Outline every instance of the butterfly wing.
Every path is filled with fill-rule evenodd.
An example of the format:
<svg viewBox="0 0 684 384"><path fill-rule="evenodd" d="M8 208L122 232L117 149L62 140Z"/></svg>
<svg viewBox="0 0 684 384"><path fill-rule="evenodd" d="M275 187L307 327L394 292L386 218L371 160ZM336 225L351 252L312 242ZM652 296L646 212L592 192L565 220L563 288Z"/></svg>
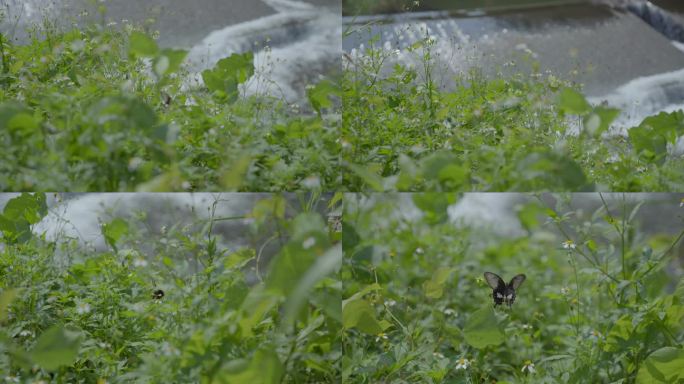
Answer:
<svg viewBox="0 0 684 384"><path fill-rule="evenodd" d="M508 286L514 290L517 290L524 281L525 281L526 277L524 274L518 274L511 279Z"/></svg>
<svg viewBox="0 0 684 384"><path fill-rule="evenodd" d="M485 272L484 277L486 281L491 288L495 290L498 288L505 288L505 283L501 277L496 274L489 272Z"/></svg>

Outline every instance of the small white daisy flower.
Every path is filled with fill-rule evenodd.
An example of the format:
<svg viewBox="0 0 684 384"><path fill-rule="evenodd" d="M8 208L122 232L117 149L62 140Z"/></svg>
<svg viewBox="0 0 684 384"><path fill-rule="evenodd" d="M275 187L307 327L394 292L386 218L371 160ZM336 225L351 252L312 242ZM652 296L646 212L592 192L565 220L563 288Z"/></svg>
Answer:
<svg viewBox="0 0 684 384"><path fill-rule="evenodd" d="M562 287L561 290L561 294L565 296L569 294L570 292L570 288L566 287Z"/></svg>
<svg viewBox="0 0 684 384"><path fill-rule="evenodd" d="M81 302L77 304L76 308L76 312L81 315L89 313L91 310L91 308L89 304L84 302Z"/></svg>
<svg viewBox="0 0 684 384"><path fill-rule="evenodd" d="M383 341L387 341L388 340L388 336L383 332L378 334L375 340L377 342Z"/></svg>
<svg viewBox="0 0 684 384"><path fill-rule="evenodd" d="M526 360L521 370L523 372L527 371L528 373L532 374L536 372L534 363L531 362L533 361L527 360Z"/></svg>
<svg viewBox="0 0 684 384"><path fill-rule="evenodd" d="M562 243L562 247L565 249L574 249L576 248L576 244L571 240L567 240Z"/></svg>
<svg viewBox="0 0 684 384"><path fill-rule="evenodd" d="M457 370L463 369L464 370L468 368L471 364L471 361L465 358L460 358L457 362L457 364L455 368Z"/></svg>
<svg viewBox="0 0 684 384"><path fill-rule="evenodd" d="M439 352L433 352L433 356L437 358L442 359L444 358L444 355Z"/></svg>
<svg viewBox="0 0 684 384"><path fill-rule="evenodd" d="M398 303L394 300L390 299L390 300L385 301L385 305L391 307L396 305Z"/></svg>
<svg viewBox="0 0 684 384"><path fill-rule="evenodd" d="M136 267L145 267L149 264L148 263L145 259L141 258L138 258L133 261L133 265Z"/></svg>
<svg viewBox="0 0 684 384"><path fill-rule="evenodd" d="M527 324L523 324L522 327L523 330L531 330L533 327L531 325Z"/></svg>
<svg viewBox="0 0 684 384"><path fill-rule="evenodd" d="M314 237L310 237L308 238L302 242L302 246L304 249L308 249L315 245L316 244L316 240Z"/></svg>
<svg viewBox="0 0 684 384"><path fill-rule="evenodd" d="M457 313L454 309L448 308L447 308L443 310L443 313L447 316L451 316L455 317L457 314Z"/></svg>
<svg viewBox="0 0 684 384"><path fill-rule="evenodd" d="M600 332L596 330L592 330L589 335L589 338L593 341L597 341L602 339L603 337L603 336Z"/></svg>
<svg viewBox="0 0 684 384"><path fill-rule="evenodd" d="M33 333L31 331L27 330L23 330L19 332L19 336L22 337L32 337L33 335Z"/></svg>

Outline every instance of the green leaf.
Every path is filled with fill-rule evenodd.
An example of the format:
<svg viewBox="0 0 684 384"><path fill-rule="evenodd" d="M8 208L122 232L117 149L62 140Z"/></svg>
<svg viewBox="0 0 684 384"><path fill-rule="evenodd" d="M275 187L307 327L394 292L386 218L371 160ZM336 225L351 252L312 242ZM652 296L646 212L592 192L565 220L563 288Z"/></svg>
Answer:
<svg viewBox="0 0 684 384"><path fill-rule="evenodd" d="M238 383L269 384L279 384L284 373L285 369L279 358L277 353L271 348L260 348L254 354L252 358L248 363L242 359L226 363L215 379L217 383L233 384Z"/></svg>
<svg viewBox="0 0 684 384"><path fill-rule="evenodd" d="M3 233L4 238L10 243L27 241L31 236L30 226L40 221L47 213L46 195L42 193L31 194L27 193L22 193L21 195L8 201L3 210L3 212L0 216L0 229Z"/></svg>
<svg viewBox="0 0 684 384"><path fill-rule="evenodd" d="M424 282L423 287L426 297L433 299L438 299L442 297L445 283L446 283L449 277L454 270L453 268L444 267L440 267L434 271L432 276L430 280Z"/></svg>
<svg viewBox="0 0 684 384"><path fill-rule="evenodd" d="M249 262L255 258L256 256L255 250L251 248L244 248L234 252L227 256L224 262L224 266L226 269L237 268L241 268L245 266Z"/></svg>
<svg viewBox="0 0 684 384"><path fill-rule="evenodd" d="M578 115L583 115L591 110L591 106L586 100L582 94L571 88L565 88L560 91L558 105L559 109L560 109L566 113Z"/></svg>
<svg viewBox="0 0 684 384"><path fill-rule="evenodd" d="M644 119L640 125L629 130L628 134L636 153L645 160L661 164L665 161L665 157L667 153L667 143L674 144L678 137L684 134L684 111L679 111L670 113L662 112L655 116L651 116Z"/></svg>
<svg viewBox="0 0 684 384"><path fill-rule="evenodd" d="M493 308L488 305L471 314L467 320L463 331L466 342L476 348L481 349L491 345L498 345L504 342L505 338L503 327L499 324Z"/></svg>
<svg viewBox="0 0 684 384"><path fill-rule="evenodd" d="M205 84L209 90L223 92L228 96L228 100L232 102L236 100L238 95L238 85L243 83L254 74L253 52L247 52L243 54L233 54L226 58L219 60L213 69L209 69L202 72L202 77Z"/></svg>
<svg viewBox="0 0 684 384"><path fill-rule="evenodd" d="M580 165L571 158L558 153L541 150L541 152L533 152L520 161L516 166L518 176L517 178L519 185L514 189L519 190L539 190L572 191L576 192L583 191L591 191L594 187L588 181Z"/></svg>
<svg viewBox="0 0 684 384"><path fill-rule="evenodd" d="M655 351L648 356L641 365L638 372L636 380L636 384L665 383L681 383L684 378L684 348L665 347Z"/></svg>
<svg viewBox="0 0 684 384"><path fill-rule="evenodd" d="M16 289L8 289L0 293L0 323L6 320L7 316L7 310L16 296L18 295L19 291Z"/></svg>
<svg viewBox="0 0 684 384"><path fill-rule="evenodd" d="M155 59L153 65L156 74L160 77L174 73L178 71L180 67L188 52L184 50L164 49L159 54Z"/></svg>
<svg viewBox="0 0 684 384"><path fill-rule="evenodd" d="M598 106L589 114L584 117L583 121L585 130L592 136L598 136L609 129L610 126L620 113L620 109L602 107Z"/></svg>
<svg viewBox="0 0 684 384"><path fill-rule="evenodd" d="M425 222L432 224L444 223L448 218L448 208L450 205L455 204L459 195L446 193L417 193L411 195L414 204L423 212Z"/></svg>
<svg viewBox="0 0 684 384"><path fill-rule="evenodd" d="M316 284L322 280L340 269L342 260L342 248L340 244L330 248L321 256L317 258L314 263L298 281L291 282L295 287L287 298L284 306L285 318L284 324L292 324L299 312L307 301Z"/></svg>
<svg viewBox="0 0 684 384"><path fill-rule="evenodd" d="M129 39L129 53L137 56L148 57L152 57L156 55L159 50L156 42L149 36L141 32L133 31Z"/></svg>
<svg viewBox="0 0 684 384"><path fill-rule="evenodd" d="M339 97L341 94L341 89L337 83L327 79L323 79L314 86L307 89L306 93L310 103L316 112L320 115L322 108L330 108L333 104L332 97Z"/></svg>
<svg viewBox="0 0 684 384"><path fill-rule="evenodd" d="M81 341L81 333L76 331L66 329L60 325L56 325L43 332L38 339L34 348L28 352L28 356L34 363L47 370L55 370L61 366L71 365L77 357Z"/></svg>
<svg viewBox="0 0 684 384"><path fill-rule="evenodd" d="M376 335L384 331L383 325L377 320L374 309L369 302L363 299L358 298L356 299L343 301L342 309L343 325L344 329L350 329L355 328L362 332L372 335Z"/></svg>
<svg viewBox="0 0 684 384"><path fill-rule="evenodd" d="M128 234L129 230L128 223L124 220L120 218L116 218L110 222L103 225L102 229L102 233L105 238L105 241L116 251L116 244L124 235Z"/></svg>
<svg viewBox="0 0 684 384"><path fill-rule="evenodd" d="M517 210L518 218L521 224L527 231L531 231L539 226L539 217L544 216L546 212L543 207L537 203L533 202L524 205Z"/></svg>

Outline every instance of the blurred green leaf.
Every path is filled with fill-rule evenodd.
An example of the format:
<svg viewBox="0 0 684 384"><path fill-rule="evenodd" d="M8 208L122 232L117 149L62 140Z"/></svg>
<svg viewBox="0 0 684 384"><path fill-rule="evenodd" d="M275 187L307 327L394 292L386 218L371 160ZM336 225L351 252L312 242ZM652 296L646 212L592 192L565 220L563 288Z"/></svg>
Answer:
<svg viewBox="0 0 684 384"><path fill-rule="evenodd" d="M684 379L684 348L665 347L652 352L641 365L635 382L639 384L662 383L681 383Z"/></svg>
<svg viewBox="0 0 684 384"><path fill-rule="evenodd" d="M243 383L264 384L279 384L284 373L285 369L279 358L277 353L271 348L260 348L254 354L248 364L244 361L238 361L237 364L229 362L223 366L222 370L216 377L216 383L235 384Z"/></svg>
<svg viewBox="0 0 684 384"><path fill-rule="evenodd" d="M129 40L129 52L134 55L145 57L152 57L156 55L159 50L156 42L149 36L141 32L135 31L131 33Z"/></svg>
<svg viewBox="0 0 684 384"><path fill-rule="evenodd" d="M448 207L456 203L458 196L457 194L441 193L417 193L411 195L414 204L423 212L425 222L432 224L444 223L448 218Z"/></svg>
<svg viewBox="0 0 684 384"><path fill-rule="evenodd" d="M463 331L464 336L467 343L476 348L481 349L491 345L498 345L504 342L505 338L503 327L499 324L493 309L490 305L488 305L479 309L470 315L466 321Z"/></svg>
<svg viewBox="0 0 684 384"><path fill-rule="evenodd" d="M426 297L433 299L438 299L442 297L444 289L444 286L454 269L446 267L439 267L434 271L430 280L424 282L423 287Z"/></svg>
<svg viewBox="0 0 684 384"><path fill-rule="evenodd" d="M564 88L560 91L558 105L559 109L567 113L572 114L579 115L583 115L591 110L591 106L586 100L582 94L573 89L569 88Z"/></svg>
<svg viewBox="0 0 684 384"><path fill-rule="evenodd" d="M31 236L31 230L30 226L39 222L48 213L45 194L41 193L32 194L28 193L22 193L21 195L8 201L3 210L3 212L0 216L0 229L3 233L3 237L10 243L27 241Z"/></svg>
<svg viewBox="0 0 684 384"><path fill-rule="evenodd" d="M377 335L385 330L380 322L376 317L375 310L368 301L360 298L350 300L348 299L344 301L342 306L343 326L347 329L355 328L362 332L372 335Z"/></svg>
<svg viewBox="0 0 684 384"><path fill-rule="evenodd" d="M584 127L591 136L598 136L609 129L610 126L620 113L619 109L597 106L599 107L594 108L592 112L583 118Z"/></svg>
<svg viewBox="0 0 684 384"><path fill-rule="evenodd" d="M202 72L202 77L205 84L209 90L225 92L228 98L229 102L233 102L237 99L238 93L238 85L243 83L254 74L253 52L247 52L242 54L235 53L228 57L218 61L213 69L209 69Z"/></svg>
<svg viewBox="0 0 684 384"><path fill-rule="evenodd" d="M0 294L0 324L7 319L7 310L20 291L16 289L9 289L3 290Z"/></svg>
<svg viewBox="0 0 684 384"><path fill-rule="evenodd" d="M102 233L104 237L106 242L116 251L116 244L121 238L129 233L129 229L128 224L124 219L118 218L114 218L111 222L103 224L102 229Z"/></svg>
<svg viewBox="0 0 684 384"><path fill-rule="evenodd" d="M66 365L71 365L77 357L81 341L81 332L69 330L60 325L57 325L50 328L41 334L37 340L34 348L29 351L28 355L33 362L42 368L50 371Z"/></svg>
<svg viewBox="0 0 684 384"><path fill-rule="evenodd" d="M310 103L316 112L320 115L322 108L330 108L333 104L332 98L341 96L341 91L340 87L337 83L327 79L325 79L318 82L315 86L307 88L306 92Z"/></svg>

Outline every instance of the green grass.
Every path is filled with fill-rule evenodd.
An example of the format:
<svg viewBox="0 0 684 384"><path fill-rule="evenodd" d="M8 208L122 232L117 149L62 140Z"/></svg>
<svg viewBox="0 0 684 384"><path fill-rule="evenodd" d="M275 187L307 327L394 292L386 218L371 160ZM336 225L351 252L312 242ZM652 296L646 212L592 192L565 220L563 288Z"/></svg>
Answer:
<svg viewBox="0 0 684 384"><path fill-rule="evenodd" d="M400 53L416 58L416 64L411 66L393 61L396 52L372 46L353 55L345 55L345 68L343 76L343 142L344 178L346 190L405 191L526 191L539 190L562 191L667 191L684 188L684 156L667 152L684 132L684 112L663 113L646 119L626 136L608 134L608 128L621 111L604 105L591 106L574 85L555 76L534 72L530 75L489 77L476 70L464 75L455 75L453 88L439 87L436 80L439 70L433 57L433 40L427 37Z"/></svg>
<svg viewBox="0 0 684 384"><path fill-rule="evenodd" d="M339 199L328 200L329 207L318 207L320 195L300 196L301 207L296 200L274 194L256 201L248 217L220 217L215 214L220 199L208 202L209 219L189 218L182 223L169 223L160 229L150 227L145 219L152 211L130 212L130 217L104 216L101 230L107 241L107 250L97 251L65 236L51 240L30 233L30 227L47 213L44 194L24 194L10 201L0 216L0 304L0 374L6 382L47 383L243 383L267 384L339 382L340 336L340 283L337 279L341 257L340 230L328 224L325 212L339 210ZM241 242L254 245L230 250L216 227L222 220L252 219ZM269 262L261 253L268 243L277 250Z"/></svg>
<svg viewBox="0 0 684 384"><path fill-rule="evenodd" d="M0 190L115 191L237 190L264 191L335 189L341 185L338 158L339 117L334 99L340 94L334 81L327 79L309 87L303 114L281 99L266 95L244 96L240 87L250 81L271 81L261 78L256 80L252 53L233 55L202 74L206 87L182 87L190 75L181 64L187 52L159 48L154 40L131 27L122 31L93 26L63 33L50 28L40 29L27 45L16 45L0 33L0 145Z"/></svg>
<svg viewBox="0 0 684 384"><path fill-rule="evenodd" d="M450 223L446 207L458 201L459 195L441 194L396 194L346 195L344 216L343 303L343 381L351 383L491 383L676 383L684 379L684 302L684 283L673 279L681 253L684 230L681 214L666 220L673 225L664 233L650 229L638 218L656 208L654 200L640 201L634 196L576 194L529 196L515 209L523 232L505 236L497 221L486 227ZM520 272L528 277L518 289L516 301L510 309L505 306L493 307L492 290L482 278L485 271L497 273L507 281ZM681 196L662 195L657 198L673 212L682 210Z"/></svg>

